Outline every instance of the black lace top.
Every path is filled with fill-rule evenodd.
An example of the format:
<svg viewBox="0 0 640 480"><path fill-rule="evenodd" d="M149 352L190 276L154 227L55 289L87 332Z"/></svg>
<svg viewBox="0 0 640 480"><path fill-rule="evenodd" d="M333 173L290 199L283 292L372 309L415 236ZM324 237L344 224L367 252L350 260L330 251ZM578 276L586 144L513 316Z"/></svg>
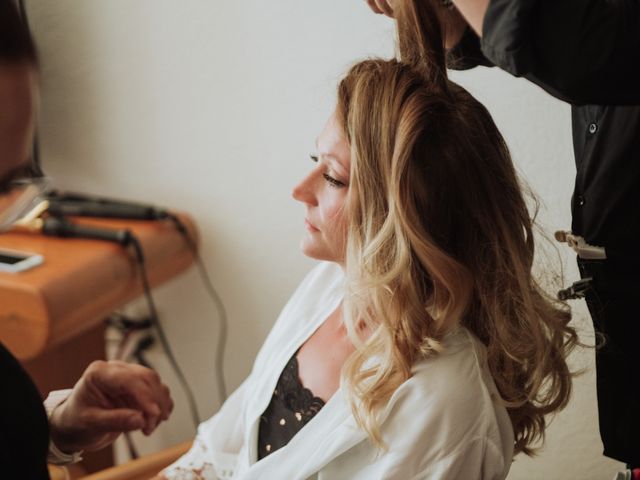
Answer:
<svg viewBox="0 0 640 480"><path fill-rule="evenodd" d="M258 459L262 459L271 453L286 445L296 433L318 413L325 403L322 399L315 397L309 389L303 387L299 378L297 356L297 351L285 367L278 381L269 405L261 416L258 437Z"/></svg>

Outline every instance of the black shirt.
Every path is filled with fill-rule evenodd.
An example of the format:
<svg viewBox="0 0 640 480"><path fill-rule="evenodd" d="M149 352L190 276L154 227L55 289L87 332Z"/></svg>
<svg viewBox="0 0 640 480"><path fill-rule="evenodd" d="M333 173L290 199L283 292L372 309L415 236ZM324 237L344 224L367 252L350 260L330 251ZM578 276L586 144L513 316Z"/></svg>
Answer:
<svg viewBox="0 0 640 480"><path fill-rule="evenodd" d="M484 21L482 42L469 30L460 45L450 53L451 67L469 68L477 64L494 64L515 75L525 77L555 96L572 104L572 125L576 172L572 209L572 231L584 237L588 243L606 247L607 262L579 260L581 277L592 277L592 286L584 293L596 329L606 340L596 351L598 418L605 455L635 466L640 464L637 434L640 429L640 405L635 390L637 347L634 340L640 337L636 300L640 287L637 271L640 264L640 250L636 246L640 238L640 80L638 64L640 57L640 0L490 0Z"/></svg>
<svg viewBox="0 0 640 480"><path fill-rule="evenodd" d="M0 342L0 380L2 384L2 389L0 393L0 478L13 479L35 480L48 479L47 458L49 438L48 421L40 396L35 386L20 364Z"/></svg>
<svg viewBox="0 0 640 480"><path fill-rule="evenodd" d="M270 403L265 412L261 415L258 438L258 460L263 458L286 445L321 409L325 404L323 400L314 396L312 392L303 386L299 378L299 372L296 352L285 367L278 381Z"/></svg>
<svg viewBox="0 0 640 480"><path fill-rule="evenodd" d="M481 42L469 29L460 45L450 53L450 67L462 69L478 65L496 65L516 76L523 76L558 98L572 104L572 129L577 174L572 202L572 232L584 237L588 243L606 248L608 258L613 261L640 262L640 249L635 246L640 240L640 105L640 78L638 64L640 57L640 1L634 0L491 0L485 17Z"/></svg>
<svg viewBox="0 0 640 480"><path fill-rule="evenodd" d="M572 111L573 137L577 173L572 201L572 230L584 236L589 243L605 246L608 258L614 261L627 261L640 262L640 250L636 246L640 238L640 107L628 106L573 106Z"/></svg>

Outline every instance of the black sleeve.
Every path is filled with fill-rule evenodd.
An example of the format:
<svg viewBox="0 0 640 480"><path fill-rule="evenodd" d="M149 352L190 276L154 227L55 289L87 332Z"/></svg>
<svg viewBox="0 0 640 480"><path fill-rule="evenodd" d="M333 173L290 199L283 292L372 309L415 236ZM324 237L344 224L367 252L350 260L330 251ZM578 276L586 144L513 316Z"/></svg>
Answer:
<svg viewBox="0 0 640 480"><path fill-rule="evenodd" d="M0 400L0 475L1 479L49 479L47 464L47 456L49 445L49 433L47 416L37 389L19 362L0 342L0 369L2 385Z"/></svg>
<svg viewBox="0 0 640 480"><path fill-rule="evenodd" d="M640 104L640 0L491 0L483 24L482 52L494 64L516 76L522 76L537 84L556 97L574 104Z"/></svg>
<svg viewBox="0 0 640 480"><path fill-rule="evenodd" d="M454 70L467 70L479 66L494 67L493 63L491 63L482 51L479 38L471 28L467 27L462 37L456 46L448 50L446 54L446 58L447 68Z"/></svg>

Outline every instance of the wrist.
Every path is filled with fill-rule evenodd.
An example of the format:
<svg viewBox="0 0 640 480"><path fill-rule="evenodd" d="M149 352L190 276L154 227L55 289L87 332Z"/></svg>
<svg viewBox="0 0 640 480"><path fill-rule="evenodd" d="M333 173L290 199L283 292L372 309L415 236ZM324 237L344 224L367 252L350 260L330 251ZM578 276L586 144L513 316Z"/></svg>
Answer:
<svg viewBox="0 0 640 480"><path fill-rule="evenodd" d="M65 465L77 463L81 461L82 457L83 451L73 451L72 453L68 453L58 448L53 439L50 439L49 446L48 462L57 465Z"/></svg>
<svg viewBox="0 0 640 480"><path fill-rule="evenodd" d="M50 439L53 444L63 453L69 453L75 450L70 433L64 428L64 413L65 405L63 401L52 410L49 417Z"/></svg>
<svg viewBox="0 0 640 480"><path fill-rule="evenodd" d="M50 432L49 460L51 463L60 464L75 463L81 460L81 447L74 443L72 433L68 431L64 428L65 422L65 411L67 406L66 402L72 390L63 390L51 392L45 401L44 405L48 415Z"/></svg>

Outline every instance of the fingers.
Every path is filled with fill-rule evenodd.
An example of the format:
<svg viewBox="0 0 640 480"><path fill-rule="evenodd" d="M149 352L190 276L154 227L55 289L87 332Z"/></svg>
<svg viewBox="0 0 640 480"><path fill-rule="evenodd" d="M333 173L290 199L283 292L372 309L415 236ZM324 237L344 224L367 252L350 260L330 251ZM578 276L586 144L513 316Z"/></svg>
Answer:
<svg viewBox="0 0 640 480"><path fill-rule="evenodd" d="M66 451L85 450L94 450L108 445L122 432L141 429L144 434L149 435L154 431L160 422L168 418L173 408L173 403L168 389L155 371L141 366L117 361L98 361L92 363L85 371L65 402L55 409L50 419L51 436L57 445Z"/></svg>
<svg viewBox="0 0 640 480"><path fill-rule="evenodd" d="M374 13L381 14L385 13L378 7L378 6L375 0L367 0L367 3Z"/></svg>
<svg viewBox="0 0 640 480"><path fill-rule="evenodd" d="M143 429L143 433L149 435L157 426L162 420L167 420L173 408L173 404L168 387L162 383L158 374L154 371L140 366L141 370L137 374L140 379L147 387L136 390L132 387L131 392L139 399L140 407L144 408L145 417L147 418L147 424Z"/></svg>
<svg viewBox="0 0 640 480"><path fill-rule="evenodd" d="M144 428L145 424L144 416L138 411L131 409L126 409L114 409L110 410L94 409L86 415L86 422L89 427L104 433L119 433L132 431Z"/></svg>
<svg viewBox="0 0 640 480"><path fill-rule="evenodd" d="M147 436L154 431L158 424L168 418L173 408L173 404L168 387L164 385L156 372L148 368L118 361L93 362L87 370L87 381L95 392L95 397L103 399L97 407L108 410L124 407L139 412L145 421L141 428Z"/></svg>
<svg viewBox="0 0 640 480"><path fill-rule="evenodd" d="M174 404L170 394L169 388L164 384L163 384L159 375L153 370L142 367L146 371L140 374L143 375L153 399L160 409L160 418L165 421L169 416L173 409Z"/></svg>
<svg viewBox="0 0 640 480"><path fill-rule="evenodd" d="M380 14L384 14L390 17L393 17L392 1L388 0L367 0L367 3L372 10L376 13Z"/></svg>
<svg viewBox="0 0 640 480"><path fill-rule="evenodd" d="M143 415L137 411L129 409L114 409L110 410L98 409L91 409L83 413L84 425L84 430L91 433L85 436L83 440L75 450L79 449L89 451L94 451L99 450L109 445L115 441L121 433L138 430L144 428L145 422Z"/></svg>
<svg viewBox="0 0 640 480"><path fill-rule="evenodd" d="M383 13L389 17L393 18L393 10L392 5L391 7L392 2L388 0L376 0L378 6L382 11Z"/></svg>

